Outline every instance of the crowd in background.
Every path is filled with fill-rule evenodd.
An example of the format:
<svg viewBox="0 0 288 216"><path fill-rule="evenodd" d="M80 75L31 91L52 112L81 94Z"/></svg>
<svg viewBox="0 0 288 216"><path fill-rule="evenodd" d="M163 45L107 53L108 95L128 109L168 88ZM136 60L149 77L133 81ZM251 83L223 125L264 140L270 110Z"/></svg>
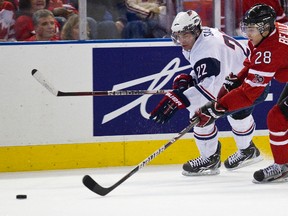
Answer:
<svg viewBox="0 0 288 216"><path fill-rule="evenodd" d="M167 0L87 0L87 34L86 39L115 39L146 38L161 38L170 37L170 27L171 23L168 22L168 16L176 15L177 11L177 0L171 0L174 9L167 14ZM38 41L73 40L79 40L79 9L78 0L0 0L0 41ZM239 8L239 1L244 12L248 6L258 2L262 2L269 4L273 7L277 6L276 11L279 16L279 20L283 23L288 22L288 20L285 14L280 0L264 0L260 1L254 0L235 0ZM240 15L235 14L235 19L241 18L242 14ZM213 0L209 1L213 6ZM197 11L197 8L189 8L192 9ZM197 4L201 4L200 0Z"/></svg>
<svg viewBox="0 0 288 216"><path fill-rule="evenodd" d="M38 41L61 40L79 40L79 23L78 0L0 0L0 41ZM86 39L112 39L145 38L162 38L167 36L167 32L165 24L165 18L160 19L162 15L165 16L165 6L162 2L157 0L144 2L143 3L133 0L87 0L87 35Z"/></svg>

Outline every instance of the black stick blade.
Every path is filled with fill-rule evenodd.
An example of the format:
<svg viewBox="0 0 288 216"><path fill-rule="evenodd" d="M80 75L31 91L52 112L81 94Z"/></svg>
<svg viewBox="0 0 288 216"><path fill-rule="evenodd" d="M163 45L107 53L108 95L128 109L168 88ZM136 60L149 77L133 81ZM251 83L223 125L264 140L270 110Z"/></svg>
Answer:
<svg viewBox="0 0 288 216"><path fill-rule="evenodd" d="M34 75L37 71L37 69L33 69L31 72L32 76L34 76Z"/></svg>
<svg viewBox="0 0 288 216"><path fill-rule="evenodd" d="M82 180L83 184L89 189L93 192L98 194L99 195L104 196L110 192L111 190L109 188L105 188L101 186L96 182L88 175L85 175Z"/></svg>

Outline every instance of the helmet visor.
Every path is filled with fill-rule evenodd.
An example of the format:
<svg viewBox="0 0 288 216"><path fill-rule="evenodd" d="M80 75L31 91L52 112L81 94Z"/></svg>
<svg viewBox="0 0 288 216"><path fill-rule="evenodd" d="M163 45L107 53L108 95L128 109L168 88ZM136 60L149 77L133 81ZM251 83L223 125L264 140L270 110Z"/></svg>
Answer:
<svg viewBox="0 0 288 216"><path fill-rule="evenodd" d="M195 37L195 33L194 35L193 32L189 31L186 31L182 32L173 32L171 36L172 40L173 40L174 44L179 45L180 45L184 42L185 43L190 41L191 39L191 37Z"/></svg>
<svg viewBox="0 0 288 216"><path fill-rule="evenodd" d="M261 34L259 30L259 26L255 24L248 24L248 25L245 23L241 22L240 25L241 31L243 36L247 38L249 36L255 36Z"/></svg>

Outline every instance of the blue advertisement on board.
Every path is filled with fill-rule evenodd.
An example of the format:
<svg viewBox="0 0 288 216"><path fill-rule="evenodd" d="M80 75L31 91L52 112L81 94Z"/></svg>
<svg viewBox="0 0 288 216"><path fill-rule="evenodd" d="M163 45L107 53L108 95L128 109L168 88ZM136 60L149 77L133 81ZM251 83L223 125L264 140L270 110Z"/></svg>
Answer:
<svg viewBox="0 0 288 216"><path fill-rule="evenodd" d="M146 90L171 89L172 84L174 77L180 73L190 73L191 68L187 60L182 56L181 47L171 46L161 46L157 47L132 47L110 48L93 48L93 91L107 90ZM168 133L177 133L189 124L189 114L187 110L180 110L175 115L168 123L161 125L155 123L149 119L149 114L158 103L162 99L163 95L141 95L139 96L106 96L93 98L93 129L94 136L129 135ZM258 129L267 129L266 122L266 116L268 111L276 102L284 85L280 85L272 82L272 86L270 90L272 98L270 101L266 101L256 107L253 113ZM224 118L216 122L220 131L230 131L231 129L227 120Z"/></svg>

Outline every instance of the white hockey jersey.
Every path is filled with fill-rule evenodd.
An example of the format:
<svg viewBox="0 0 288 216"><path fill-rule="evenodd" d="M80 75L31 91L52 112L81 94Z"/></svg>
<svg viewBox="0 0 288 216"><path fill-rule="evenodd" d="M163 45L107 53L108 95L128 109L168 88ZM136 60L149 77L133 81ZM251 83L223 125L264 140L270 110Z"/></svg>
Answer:
<svg viewBox="0 0 288 216"><path fill-rule="evenodd" d="M196 109L205 104L209 101L216 98L221 87L225 79L231 72L236 75L240 72L243 67L243 62L248 54L248 50L245 45L240 43L233 38L214 28L203 27L203 30L190 51L185 51L183 48L183 54L190 63L192 67L191 76L197 81L197 85L186 90L184 93L189 100L191 105L187 108L190 112L192 116Z"/></svg>

